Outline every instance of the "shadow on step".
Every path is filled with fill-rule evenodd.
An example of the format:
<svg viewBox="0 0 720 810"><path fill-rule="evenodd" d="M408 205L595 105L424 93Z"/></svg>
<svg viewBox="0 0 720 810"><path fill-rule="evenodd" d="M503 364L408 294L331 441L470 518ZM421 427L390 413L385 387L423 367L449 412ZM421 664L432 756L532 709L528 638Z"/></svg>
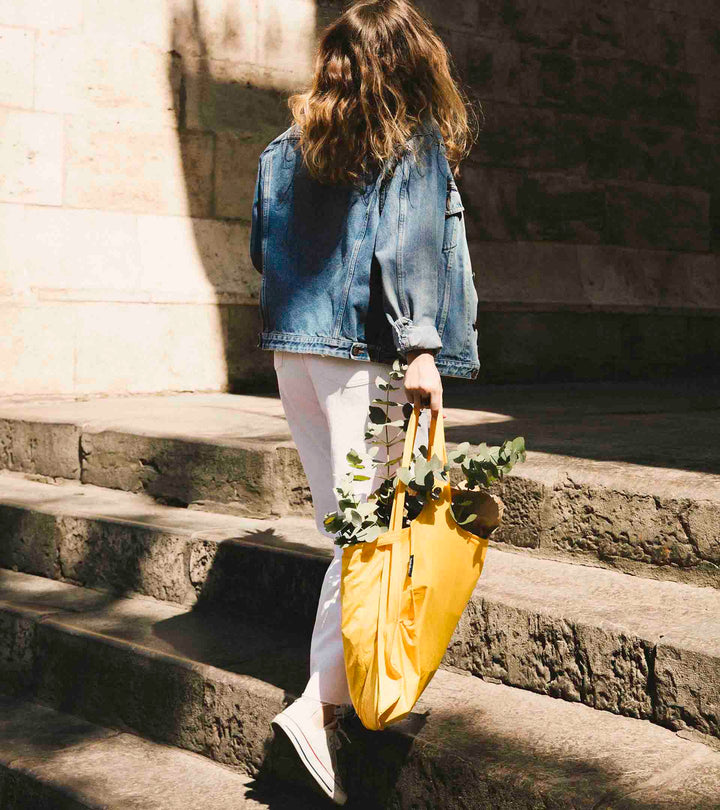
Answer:
<svg viewBox="0 0 720 810"><path fill-rule="evenodd" d="M519 435L525 435L528 449L545 453L602 461L619 461L671 469L720 474L720 462L716 449L720 444L720 381L685 380L660 383L533 385L471 387L455 381L448 385L444 399L447 408L465 410L460 416L463 423L449 426L446 430L448 441L495 444Z"/></svg>

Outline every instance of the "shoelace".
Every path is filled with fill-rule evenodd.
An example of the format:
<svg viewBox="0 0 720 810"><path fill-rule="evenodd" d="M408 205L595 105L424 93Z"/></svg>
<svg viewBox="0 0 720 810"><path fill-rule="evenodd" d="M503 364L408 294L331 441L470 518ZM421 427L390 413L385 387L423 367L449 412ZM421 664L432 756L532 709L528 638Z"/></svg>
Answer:
<svg viewBox="0 0 720 810"><path fill-rule="evenodd" d="M338 750L345 742L350 744L351 740L341 725L341 721L352 714L354 710L352 706L347 707L340 705L335 709L335 716L332 722L324 727L330 732L328 742L330 748L334 751Z"/></svg>
<svg viewBox="0 0 720 810"><path fill-rule="evenodd" d="M337 751L345 742L352 743L349 737L342 727L338 723L334 726L326 726L330 733L328 735L328 746L333 751Z"/></svg>

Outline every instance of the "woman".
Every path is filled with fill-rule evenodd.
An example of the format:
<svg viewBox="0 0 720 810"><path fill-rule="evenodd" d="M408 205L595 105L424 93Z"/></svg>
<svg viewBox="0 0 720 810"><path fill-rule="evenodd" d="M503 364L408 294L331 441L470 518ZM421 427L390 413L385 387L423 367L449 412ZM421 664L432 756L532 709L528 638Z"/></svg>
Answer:
<svg viewBox="0 0 720 810"><path fill-rule="evenodd" d="M441 376L476 377L479 369L475 326L477 302L466 239L462 203L453 174L472 144L471 111L451 76L448 54L441 40L408 0L359 0L326 29L320 39L311 89L288 100L295 123L267 146L260 157L252 216L251 255L255 268L262 273L260 348L272 350L282 403L310 485L318 529L332 539L323 526L324 515L337 509L334 487L347 468L346 452L366 449L365 424L371 399L381 396L375 378L386 375L394 359L406 360L405 395L416 407L439 413L442 402ZM342 549L338 546L323 582L311 644L310 679L301 697L272 721L289 736L302 760L324 791L339 805L346 801L335 759L337 719L350 704L341 640L339 591ZM427 441L427 410L421 421L421 441ZM371 480L361 484L368 495L377 484Z"/></svg>

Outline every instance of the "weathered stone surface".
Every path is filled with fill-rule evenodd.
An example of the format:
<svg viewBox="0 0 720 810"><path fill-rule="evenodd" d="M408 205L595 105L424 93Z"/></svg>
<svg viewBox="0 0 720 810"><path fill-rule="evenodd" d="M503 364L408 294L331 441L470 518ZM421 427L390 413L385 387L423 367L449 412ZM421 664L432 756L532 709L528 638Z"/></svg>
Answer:
<svg viewBox="0 0 720 810"><path fill-rule="evenodd" d="M211 61L184 57L177 66L181 76L186 95L185 122L188 129L210 131L218 133L228 132L244 138L262 148L290 125L289 114L285 94L253 80L248 74L247 64L235 61Z"/></svg>
<svg viewBox="0 0 720 810"><path fill-rule="evenodd" d="M603 241L605 225L605 191L603 187L595 183L561 174L550 174L532 173L525 177L517 193L518 214L526 235L534 240L571 241L590 243Z"/></svg>
<svg viewBox="0 0 720 810"><path fill-rule="evenodd" d="M79 455L80 429L77 425L64 423L41 423L1 420L0 425L0 462L4 468L15 471L32 473L39 472L46 476L73 479L80 479L80 460Z"/></svg>
<svg viewBox="0 0 720 810"><path fill-rule="evenodd" d="M513 39L540 47L561 50L571 45L576 23L574 10L561 0L509 0L502 12L503 21L507 24Z"/></svg>
<svg viewBox="0 0 720 810"><path fill-rule="evenodd" d="M239 304L249 304L257 308L261 277L249 261L249 226L245 223L221 222L217 220L144 215L136 218L141 266L137 283L156 302L184 301ZM172 284L167 280L171 272Z"/></svg>
<svg viewBox="0 0 720 810"><path fill-rule="evenodd" d="M227 371L224 353L222 326L216 305L212 303L164 303L149 307L145 302L85 302L77 307L73 388L76 393L90 393L99 391L139 393L161 389L166 391L197 387L207 390L223 389L227 384ZM106 358L116 352L119 344L123 347L122 353L118 353L111 365Z"/></svg>
<svg viewBox="0 0 720 810"><path fill-rule="evenodd" d="M45 621L40 627L37 640L39 667L36 696L39 701L114 727L134 730L156 739L196 752L203 751L203 680L200 674L167 658L140 653L142 648L109 639L99 644L100 636L75 631L60 620Z"/></svg>
<svg viewBox="0 0 720 810"><path fill-rule="evenodd" d="M656 720L674 729L693 728L710 735L720 736L720 663L717 658L720 623L717 616L709 617L709 623L712 628L711 640L702 645L672 633L664 637L658 645L655 656ZM693 699L688 703L690 695Z"/></svg>
<svg viewBox="0 0 720 810"><path fill-rule="evenodd" d="M236 506L240 513L260 517L282 513L284 503L275 500L276 488L272 455L259 447L228 447L124 434L107 431L99 433L85 433L82 438L83 468L83 482L135 492L145 491L171 503L187 504L209 498Z"/></svg>
<svg viewBox="0 0 720 810"><path fill-rule="evenodd" d="M63 124L61 116L20 110L2 109L0 113L0 164L4 168L0 178L0 202L36 203L46 205L60 205L63 201Z"/></svg>
<svg viewBox="0 0 720 810"><path fill-rule="evenodd" d="M453 441L501 441L516 432L531 437L536 448L552 455L534 455L504 483L503 497L508 507L504 525L494 537L497 541L649 576L717 586L718 551L713 512L717 498L716 460L711 450L717 427L711 415L716 401L712 392L696 404L700 412L676 399L657 400L657 391L639 387L646 394L630 401L613 399L616 389L576 390L577 400L549 389L527 392L502 388L493 403L495 414L478 411L474 397L471 410L449 408L448 436ZM297 452L290 442L279 399L195 394L190 397L144 397L32 406L16 405L0 409L2 459L6 465L14 427L29 425L41 435L56 428L45 421L49 413L82 431L84 483L150 494L160 501L220 511L259 515L312 514L310 495ZM568 319L568 341L576 351L632 338L636 355L651 351L653 337L674 335L660 318L655 332L635 337L623 330L593 333L572 332L580 315ZM30 456L24 472L46 475L53 473L53 454ZM97 513L134 520L147 513L147 504L125 514L101 511ZM707 335L699 331L697 340L713 340L712 317L708 317ZM670 457L677 468L702 471L683 473L661 468ZM524 338L522 329L516 328L507 351ZM597 402L612 403L605 417L596 412ZM604 261L613 262L615 250L598 249ZM553 416L561 401L568 404L561 421ZM528 414L525 402L538 403L537 411ZM559 248L548 245L548 263ZM539 314L522 314L522 318L539 319ZM82 507L77 500L66 515ZM506 252L498 250L500 268ZM7 485L4 494L14 503Z"/></svg>
<svg viewBox="0 0 720 810"><path fill-rule="evenodd" d="M58 563L64 580L94 587L105 587L126 592L142 593L161 600L189 605L193 600L187 572L186 552L187 538L151 528L106 522L101 523L81 518L59 517L56 533L58 540Z"/></svg>
<svg viewBox="0 0 720 810"><path fill-rule="evenodd" d="M576 57L569 54L546 51L523 50L520 67L522 78L521 101L536 106L552 106L571 111L591 112L613 118L626 118L629 110L633 110L649 122L686 126L697 118L698 90L698 77L688 73L629 59L611 59L595 57Z"/></svg>
<svg viewBox="0 0 720 810"><path fill-rule="evenodd" d="M110 113L116 126L118 120L131 121L135 120L152 121L169 125L174 122L173 109L178 105L178 98L168 80L168 54L140 43L130 43L106 36L88 36L88 32L79 33L64 31L60 32L45 32L39 35L36 46L35 103L38 108L48 112L79 114Z"/></svg>
<svg viewBox="0 0 720 810"><path fill-rule="evenodd" d="M273 735L269 721L288 704L282 691L271 684L250 677L219 672L205 682L204 713L206 725L206 755L218 762L239 768L255 776L260 771L271 750Z"/></svg>
<svg viewBox="0 0 720 810"><path fill-rule="evenodd" d="M628 53L632 58L648 63L681 70L687 69L688 63L687 45L689 22L684 13L685 9L679 7L673 11L665 11L636 5L628 7L626 15L626 41Z"/></svg>
<svg viewBox="0 0 720 810"><path fill-rule="evenodd" d="M714 589L651 581L584 566L576 566L491 549L481 581L453 639L446 663L485 677L633 717L648 717L672 725L677 714L687 726L710 734L718 731L707 718L715 711L701 684L717 684L704 673L718 667L720 650L713 651L720 612L720 598ZM235 538L226 531L202 532L188 539L183 573L179 570L180 548L172 571L161 556L146 559L148 577L112 583L110 578L124 575L103 572L104 584L125 586L154 596L171 591L184 575L196 590L201 607L296 633L296 640L308 637L313 623L317 597L330 553L321 550L308 522L294 543L292 525L255 522L255 529L239 523ZM223 635L211 635L182 619L178 608L158 607L156 612L132 601L117 604L132 606L82 618L53 621L53 649L62 645L66 627L73 637L82 631L114 635L122 625L121 638L165 654L189 649L205 663L218 666L248 658L237 638L234 653ZM261 678L290 678L293 668L281 646L266 651L252 670L245 663L241 672ZM659 678L655 677L655 652L659 644L672 644L682 664ZM10 574L2 600L13 601L12 584L33 579ZM43 595L45 610L57 609L58 597ZM138 530L128 525L123 543L128 547ZM257 645L261 640L246 633L243 644ZM666 680L676 691L668 698L669 687L659 688ZM26 605L31 594L24 590L20 595ZM57 521L63 528L72 527L67 519ZM208 518L200 512L196 517L201 525ZM131 569L135 559L131 554L127 567ZM693 668L685 661L702 662ZM79 658L78 650L66 656ZM91 557L87 568L94 574Z"/></svg>
<svg viewBox="0 0 720 810"><path fill-rule="evenodd" d="M0 545L0 563L5 567L51 578L58 577L58 537L54 516L5 506L0 511L0 527L4 540Z"/></svg>
<svg viewBox="0 0 720 810"><path fill-rule="evenodd" d="M29 0L19 4L12 0L0 0L0 23L5 25L52 30L79 28L82 24L83 0L54 0L50 2L46 0Z"/></svg>
<svg viewBox="0 0 720 810"><path fill-rule="evenodd" d="M689 186L699 188L710 188L718 174L718 156L714 147L714 138L701 130L686 131L680 128L646 123L641 125L631 122L573 116L582 135L589 173L593 176L626 182L646 182L669 186Z"/></svg>
<svg viewBox="0 0 720 810"><path fill-rule="evenodd" d="M599 2L587 3L583 2L574 8L574 19L572 25L575 33L573 45L576 51L590 55L617 57L624 56L627 49L627 18L628 8L626 4L617 0L599 0Z"/></svg>
<svg viewBox="0 0 720 810"><path fill-rule="evenodd" d="M664 502L665 509L661 509L660 499L621 491L605 492L569 482L554 492L553 513L556 525L542 538L545 542L561 549L590 551L602 559L622 557L660 565L669 564L685 567L698 563L698 549L684 531L681 518L682 503Z"/></svg>
<svg viewBox="0 0 720 810"><path fill-rule="evenodd" d="M648 659L654 646L651 642L594 626L584 626L559 617L528 613L514 606L478 598L472 601L463 615L444 659L444 663L480 676L555 697L632 717L653 718L653 710Z"/></svg>
<svg viewBox="0 0 720 810"><path fill-rule="evenodd" d="M222 810L259 810L273 806L277 810L310 810L317 802L302 795L286 796L273 786L260 791L261 799L247 778L204 759L127 734L123 734L40 706L3 699L0 726L0 784L4 807L8 810L26 810L29 806L41 810L86 810L101 807L111 810L126 810L130 808L154 808L158 810L179 810L191 802L197 807L209 803Z"/></svg>
<svg viewBox="0 0 720 810"><path fill-rule="evenodd" d="M256 60L256 42L258 34L256 4L228 4L222 0L177 0L171 7L170 31L172 47L184 56L206 56L213 61L236 60L251 63Z"/></svg>
<svg viewBox="0 0 720 810"><path fill-rule="evenodd" d="M709 249L709 196L705 191L663 187L635 185L631 187L611 186L607 190L608 216L608 231L612 244L645 247L660 247L677 250L705 251Z"/></svg>
<svg viewBox="0 0 720 810"><path fill-rule="evenodd" d="M220 310L227 349L228 387L229 392L241 394L250 391L266 391L271 394L276 389L277 380L273 366L273 357L272 352L260 350L257 346L259 332L263 329L259 305L254 304L233 306L221 305Z"/></svg>
<svg viewBox="0 0 720 810"><path fill-rule="evenodd" d="M260 67L286 72L292 76L296 87L303 87L309 81L312 74L315 41L316 3L312 0L270 0L257 5L257 19L256 64Z"/></svg>
<svg viewBox="0 0 720 810"><path fill-rule="evenodd" d="M460 62L468 84L479 99L518 103L522 99L521 50L517 43L483 37L472 37L463 42L466 51L465 55L460 51Z"/></svg>
<svg viewBox="0 0 720 810"><path fill-rule="evenodd" d="M410 800L421 806L531 808L542 804L559 808L614 806L630 809L666 805L652 803L661 784L667 806L689 806L711 810L720 782L720 754L644 721L627 718L440 670L409 718L380 735L365 731L355 722L345 726L354 746L340 751L348 771L346 783L356 802L365 806L390 806ZM111 614L80 621L89 631L83 640L110 654L103 681L111 705L127 709L140 700L136 695L142 670L163 677L163 667L196 672L204 677L203 719L205 723L205 755L240 769L270 775L281 772L267 724L288 699L286 674L275 680L247 675L253 663L235 664L236 673L193 663L198 653L179 648L173 658L133 642L139 631L118 620L123 615L141 623L145 613L146 634L179 642L188 637L181 627L171 636L162 627L182 617L166 613L165 620L149 602L127 609L119 603ZM21 758L13 767L43 784L72 785L76 795L85 796L98 785L92 773L105 773L101 786L114 784L106 766L109 758L116 764L111 773L122 775L117 794L103 793L103 806L123 808L138 795L167 796L167 802L193 795L182 787L184 778L195 780L194 762L209 770L213 763L143 741L137 750L130 734L106 737L102 730L73 719L69 725L47 709L34 708L28 721L5 700L0 725L0 756L6 771L5 749L21 750ZM162 695L143 691L148 713L143 728L165 740L169 704L165 703L166 721L157 725L156 700ZM132 651L134 668L123 669L124 680L113 674L114 651ZM66 661L87 691L92 681L73 658ZM167 764L182 764L170 791L166 790ZM33 747L48 739L53 756L34 756ZM70 751L76 746L86 751L71 769ZM198 740L178 737L172 742L184 748ZM208 616L206 636L214 633L218 624ZM203 772L192 784L205 787ZM100 662L89 657L91 672ZM212 780L207 789L217 788L221 781ZM278 644L281 633L265 642ZM174 810L175 804L150 805ZM64 680L63 670L55 670L58 678Z"/></svg>
<svg viewBox="0 0 720 810"><path fill-rule="evenodd" d="M552 311L529 312L494 308L481 310L478 320L479 342L483 348L479 380L486 383L579 381L583 380L657 378L679 375L702 375L712 368L720 345L720 333L715 327L717 317L668 312L656 315L637 313Z"/></svg>
<svg viewBox="0 0 720 810"><path fill-rule="evenodd" d="M581 299L582 295L577 248L572 245L518 241L508 242L473 242L469 244L473 265L480 270L476 274L476 288L480 299L486 302L501 301L505 302L564 303ZM531 266L534 272L527 272Z"/></svg>
<svg viewBox="0 0 720 810"><path fill-rule="evenodd" d="M718 60L720 56L720 47L718 37L720 30L720 21L716 19L700 18L702 19L690 19L688 23L686 50L687 70L700 75L718 73Z"/></svg>
<svg viewBox="0 0 720 810"><path fill-rule="evenodd" d="M479 23L479 4L469 4L459 0L452 0L448 3L443 3L438 0L419 0L418 7L435 22L447 28L462 30L473 30L477 28Z"/></svg>
<svg viewBox="0 0 720 810"><path fill-rule="evenodd" d="M170 39L172 14L182 3L174 1L170 3L148 3L141 0L128 0L121 4L108 4L103 0L85 0L83 7L83 30L88 36L91 42L101 40L117 43L121 41L151 45L166 51L173 47ZM204 10L208 3L199 3Z"/></svg>
<svg viewBox="0 0 720 810"><path fill-rule="evenodd" d="M499 240L519 239L545 241L565 241L590 243L602 241L605 227L605 192L603 186L568 175L535 173L528 175L502 170L468 166L465 171L466 181L466 209L473 232L480 238Z"/></svg>
<svg viewBox="0 0 720 810"><path fill-rule="evenodd" d="M3 604L0 614L0 688L4 694L19 694L25 690L32 676L35 657L35 646L37 622L37 616L21 609L12 609Z"/></svg>
<svg viewBox="0 0 720 810"><path fill-rule="evenodd" d="M122 125L109 121L90 121L80 118L71 118L66 128L67 145L65 203L75 207L133 211L140 213L209 216L211 209L212 187L212 136L202 133L178 134L175 130L154 125L142 126L137 122Z"/></svg>
<svg viewBox="0 0 720 810"><path fill-rule="evenodd" d="M498 167L514 167L533 170L556 169L567 171L583 167L592 156L583 146L588 132L597 125L591 117L562 115L554 110L533 108L491 100L483 103L483 121L481 133L471 155L472 162ZM466 171L465 166L458 179L459 188L464 192Z"/></svg>
<svg viewBox="0 0 720 810"><path fill-rule="evenodd" d="M224 538L222 533L203 534L190 541L189 560L189 576L201 606L226 609L234 613L307 633L311 632L317 608L317 599L329 561L328 556L315 551L301 555L286 548L270 554L264 543L273 540L274 530L270 525L265 532L247 533L242 539ZM282 599L275 598L281 592ZM247 544L256 542L256 547Z"/></svg>
<svg viewBox="0 0 720 810"><path fill-rule="evenodd" d="M266 144L260 144L243 136L232 133L224 133L217 138L215 169L215 210L217 215L224 218L239 218L248 219L252 209L258 160L260 153Z"/></svg>
<svg viewBox="0 0 720 810"><path fill-rule="evenodd" d="M140 257L138 247L136 218L128 214L85 210L81 211L27 205L23 227L33 236L23 244L23 260L28 283L41 295L47 290L70 291L77 298L82 297L81 291L92 291L112 300L124 297L139 286L138 271ZM86 250L77 250L81 243Z"/></svg>
<svg viewBox="0 0 720 810"><path fill-rule="evenodd" d="M686 254L676 251L640 250L606 245L588 246L579 244L577 251L581 281L585 296L589 303L607 306L692 307L699 309L714 309L720 305L720 259L712 255Z"/></svg>
<svg viewBox="0 0 720 810"><path fill-rule="evenodd" d="M31 31L13 28L0 27L0 104L13 107L32 108L33 104L34 37Z"/></svg>

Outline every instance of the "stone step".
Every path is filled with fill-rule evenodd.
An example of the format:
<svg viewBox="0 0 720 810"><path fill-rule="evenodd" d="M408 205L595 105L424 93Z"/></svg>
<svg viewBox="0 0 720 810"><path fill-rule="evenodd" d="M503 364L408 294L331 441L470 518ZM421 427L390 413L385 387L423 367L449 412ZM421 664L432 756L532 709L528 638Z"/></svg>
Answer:
<svg viewBox="0 0 720 810"><path fill-rule="evenodd" d="M32 810L44 808L60 810L185 810L189 807L212 810L312 810L320 805L315 797L290 793L266 781L259 781L197 755L92 723L75 716L11 697L0 696L0 806L5 810Z"/></svg>
<svg viewBox="0 0 720 810"><path fill-rule="evenodd" d="M633 717L645 718L674 729L687 727L720 737L720 593L715 589L653 580L491 548L479 583L446 655L446 665L489 679ZM5 472L0 489L0 566L120 593L137 593L174 603L220 611L230 616L263 620L269 626L290 628L306 639L312 627L321 581L332 552L310 519L292 518L264 521L161 506L146 496L69 483L54 485L31 482Z"/></svg>
<svg viewBox="0 0 720 810"><path fill-rule="evenodd" d="M105 743L120 747L125 734L135 734L188 751L250 774L278 778L285 741L273 738L268 722L300 689L307 672L306 639L278 628L270 631L258 623L181 608L145 598L114 598L109 594L14 572L2 572L0 662L4 690L125 733ZM720 786L720 753L687 732L676 733L653 724L442 670L434 678L410 717L382 733L365 731L356 720L347 727L350 740L339 753L353 807L482 808L493 810L540 807L618 810L646 808L716 809ZM86 771L74 769L53 749L54 731L38 732L53 756L47 758L46 774L55 762L82 787ZM14 756L23 761L23 739L13 741ZM115 771L115 759L87 756ZM299 779L297 771L285 764L282 778ZM82 731L74 733L93 751Z"/></svg>
<svg viewBox="0 0 720 810"><path fill-rule="evenodd" d="M446 396L447 434L450 441L495 442L517 435L526 435L529 456L498 490L508 506L504 523L494 540L543 558L564 559L651 577L720 588L720 462L714 449L720 444L720 398L715 390L696 391L648 385L642 386L508 386L451 388ZM216 394L101 398L81 401L0 402L0 467L37 476L72 479L99 486L149 494L162 503L262 517L311 513L309 489L278 398Z"/></svg>

